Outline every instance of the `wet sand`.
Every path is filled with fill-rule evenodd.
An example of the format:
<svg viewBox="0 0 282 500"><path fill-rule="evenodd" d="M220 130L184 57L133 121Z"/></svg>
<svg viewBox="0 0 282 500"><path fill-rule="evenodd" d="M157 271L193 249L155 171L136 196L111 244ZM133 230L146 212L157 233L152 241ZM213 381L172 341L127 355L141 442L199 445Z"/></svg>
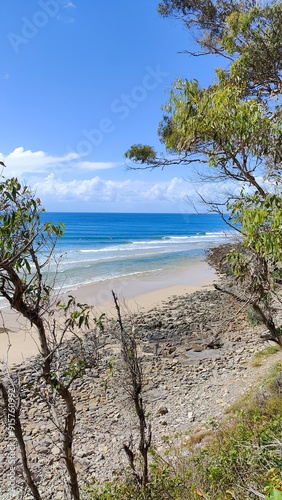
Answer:
<svg viewBox="0 0 282 500"><path fill-rule="evenodd" d="M172 270L166 273L162 272L143 275L139 278L115 279L84 286L65 292L60 296L61 300L66 300L69 295L73 295L77 301L94 306L98 314L105 313L109 316L114 316L115 312L112 297L112 289L118 297L119 300L128 311L135 312L142 310L144 313L163 301L167 301L170 297L194 292L203 288L211 287L215 279L215 271L205 262L196 262L186 267ZM1 310L0 337L0 359L9 365L24 363L25 360L39 352L36 333L24 319L7 307Z"/></svg>

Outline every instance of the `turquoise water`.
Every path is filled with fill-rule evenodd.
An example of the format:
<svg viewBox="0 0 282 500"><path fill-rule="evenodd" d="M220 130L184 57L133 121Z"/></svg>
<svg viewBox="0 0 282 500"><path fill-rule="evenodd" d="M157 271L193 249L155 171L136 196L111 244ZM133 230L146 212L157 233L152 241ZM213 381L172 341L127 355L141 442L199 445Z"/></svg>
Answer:
<svg viewBox="0 0 282 500"><path fill-rule="evenodd" d="M217 214L145 214L101 213L44 213L44 220L51 220L55 223L61 221L66 225L65 234L58 242L55 253L56 259L59 263L58 269L53 265L50 269L52 274L57 270L56 282L58 287L69 288L91 283L122 277L135 276L173 269L203 258L207 249L211 247L228 241L234 234Z"/></svg>

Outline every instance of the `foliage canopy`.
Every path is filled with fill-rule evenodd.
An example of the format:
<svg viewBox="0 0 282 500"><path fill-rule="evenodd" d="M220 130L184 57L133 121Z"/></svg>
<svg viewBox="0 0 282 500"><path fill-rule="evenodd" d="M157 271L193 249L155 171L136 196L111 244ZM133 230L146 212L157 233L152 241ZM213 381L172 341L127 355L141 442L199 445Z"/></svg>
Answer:
<svg viewBox="0 0 282 500"><path fill-rule="evenodd" d="M278 1L270 2L242 0L225 1L197 0L165 0L159 4L159 12L163 17L172 16L179 18L198 41L200 51L191 55L216 54L222 56L223 65L215 71L215 81L203 89L197 80L179 79L173 83L169 101L163 108L164 114L159 127L159 136L166 149L167 155L158 155L151 146L134 145L125 154L126 158L136 163L138 168L154 168L177 164L196 165L200 179L205 181L224 182L228 188L223 199L202 200L208 204L210 209L222 214L228 210L230 223L240 225L246 251L242 253L234 251L230 258L233 271L248 292L248 300L257 308L264 302L261 318L271 332L271 338L282 346L281 329L276 325L269 308L269 292L275 292L275 288L282 275L281 264L282 218L281 203L282 133L282 23L282 3ZM282 301L276 293L276 300Z"/></svg>

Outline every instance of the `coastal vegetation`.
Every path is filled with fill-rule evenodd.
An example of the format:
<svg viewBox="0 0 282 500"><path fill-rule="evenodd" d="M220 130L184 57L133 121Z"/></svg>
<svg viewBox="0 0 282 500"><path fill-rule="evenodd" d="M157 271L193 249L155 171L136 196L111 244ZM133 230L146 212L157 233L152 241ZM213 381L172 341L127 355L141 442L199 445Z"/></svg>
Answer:
<svg viewBox="0 0 282 500"><path fill-rule="evenodd" d="M198 193L208 210L217 212L243 236L242 246L232 250L228 257L234 274L241 285L238 300L253 308L268 331L267 337L282 347L282 329L275 310L281 307L281 300L277 290L277 284L281 279L282 218L281 182L281 154L282 35L281 26L282 2L237 1L233 2L203 0L190 2L185 0L167 0L159 4L159 13L164 17L173 16L183 23L199 44L199 52L189 53L193 57L210 57L214 55L222 59L222 66L215 70L215 82L203 88L197 80L178 79L172 86L169 102L164 106L164 115L159 127L160 141L165 145L167 155L159 154L149 145L135 144L125 153L126 157L137 165L129 168L161 168L180 164L186 167L196 166L198 179L215 184L216 199L207 199Z"/></svg>
<svg viewBox="0 0 282 500"><path fill-rule="evenodd" d="M42 224L40 216L43 210L40 200L36 198L27 186L22 186L16 178L2 179L0 185L0 293L7 301L11 308L28 321L29 329L35 328L41 359L41 364L37 379L33 381L29 380L23 389L18 371L10 373L7 366L1 371L0 388L4 403L8 427L11 433L15 435L20 450L25 479L34 499L41 500L38 482L32 473L25 442L25 434L21 419L21 409L23 394L27 387L33 391L32 407L40 401L45 402L50 411L50 418L58 432L58 442L64 459L69 480L71 495L74 499L79 499L79 489L76 469L73 457L73 441L76 416L76 410L70 387L76 379L84 375L85 369L96 364L96 330L101 324L101 319L91 318L91 308L85 304L76 304L74 297L70 297L66 305L61 302L54 303L55 297L53 291L54 283L50 282L48 270L57 240L63 233L63 224L55 225L51 222ZM82 332L85 327L87 331L85 338L77 350L76 357L63 362L60 356L60 349L66 335L77 335L78 331ZM84 346L85 342L92 342L91 358L85 356ZM10 487L13 491L13 473ZM59 311L65 316L60 320Z"/></svg>
<svg viewBox="0 0 282 500"><path fill-rule="evenodd" d="M281 363L275 364L266 379L261 382L261 386L244 395L229 411L228 415L221 422L213 421L183 437L183 444L179 450L174 447L168 448L164 457L151 450L150 480L146 492L140 490L130 476L108 483L102 488L97 488L93 485L86 488L85 499L94 500L146 499L177 500L203 500L253 499L282 500L281 479L281 451L282 419L281 376Z"/></svg>
<svg viewBox="0 0 282 500"><path fill-rule="evenodd" d="M147 499L253 499L260 498L281 500L282 399L281 364L275 364L267 380L237 403L224 420L214 421L184 437L180 447L167 447L164 455L159 454L152 445L151 429L143 400L144 384L142 364L134 322L124 323L117 297L113 292L118 321L110 321L110 331L117 332L118 347L114 345L122 370L118 381L111 376L117 370L110 357L113 339L105 330L104 316L96 317L91 308L69 296L66 302L57 299L48 272L57 240L63 233L64 226L41 222L42 205L28 187L21 185L16 178L1 180L0 187L0 292L12 309L25 318L37 335L40 355L35 371L28 371L23 381L20 367L11 372L6 366L1 371L0 387L8 428L16 437L21 455L24 480L32 497L39 500L47 493L40 490L40 475L34 473L26 443L27 423L22 424L22 407L31 420L39 403L46 411L49 433L57 438L44 449L48 456L59 456L51 472L64 478L64 488L59 493L77 500L84 497L90 500ZM226 208L229 212L227 223L237 228L242 240L217 262L219 270L225 269L228 280L216 288L239 303L238 315L243 307L248 307L249 317L265 327L263 338L282 348L281 304L280 290L282 275L281 127L282 7L280 2L235 1L231 2L202 0L191 2L180 0L166 0L159 5L160 15L180 17L189 30L194 29L201 51L193 56L215 55L223 57L224 65L216 71L216 82L203 89L197 81L178 80L173 86L159 130L160 137L168 153L167 157L158 155L150 145L133 145L125 157L138 163L137 168L154 168L177 164L197 164L202 179L228 184L228 190L222 190L222 199L202 200L226 219ZM106 400L109 383L115 381L117 393L120 385L127 394L126 411L136 416L137 437L134 444L122 444L130 465L126 473L100 487L90 482L81 488L74 449L75 431L79 421L74 394L81 391L84 377L89 381L102 375L97 372L101 346L106 359L102 378ZM204 345L192 351L221 349L222 338L204 338ZM184 320L179 321L172 319L175 337ZM164 358L174 353L175 346L168 345ZM214 363L212 368L222 375L222 369ZM267 356L275 355L276 350L271 346ZM162 407L157 411L166 414L168 408ZM91 428L91 440L95 439L95 429ZM199 321L199 330L203 333L204 325ZM231 346L238 345L237 335ZM146 331L154 329L153 322ZM186 361L187 351L181 355Z"/></svg>
<svg viewBox="0 0 282 500"><path fill-rule="evenodd" d="M24 481L34 499L39 500L45 497L46 492L42 492L42 477L34 474L27 443L26 421L23 424L22 410L28 393L27 412L31 419L36 412L36 406L40 403L47 412L46 420L56 432L53 444L63 459L67 476L65 496L78 500L81 496L73 446L77 416L76 405L72 390L74 383L83 378L87 370L91 377L96 377L99 353L99 334L104 330L104 314L98 317L94 315L93 308L88 305L77 302L70 294L65 302L54 290L55 281L50 280L50 265L60 266L54 255L54 249L58 239L63 235L64 228L62 224L55 225L51 222L42 222L41 215L44 210L40 201L27 186L22 186L16 178L2 178L0 185L0 293L7 301L11 309L27 320L27 327L31 334L35 332L40 356L34 373L23 381L21 375L22 366L16 366L13 370L9 369L8 363L1 362L0 379L0 389L9 436L15 436L20 451ZM151 433L142 399L143 389L142 369L137 352L137 343L133 329L124 326L118 299L113 291L113 299L117 313L117 322L111 321L111 329L116 332L121 354L121 373L120 380L129 396L128 411L133 407L138 419L139 439L138 449L142 464L142 473L136 465L134 445L124 443L123 447L135 478L141 488L146 488L149 481L148 460L148 453L151 443ZM15 456L9 458L13 466L7 472L7 485L11 494L17 495L15 488L16 482ZM52 480L56 481L62 473L59 467ZM9 331L3 322L3 329L9 336ZM66 353L66 343L72 348ZM46 447L50 455L52 447ZM8 362L9 347L6 354ZM26 491L24 483L21 487Z"/></svg>
<svg viewBox="0 0 282 500"><path fill-rule="evenodd" d="M51 302L51 292L45 299L40 315L43 319L48 342L52 342L50 373L45 371L45 356L31 361L28 370L20 366L12 370L1 373L1 389L7 412L7 419L21 446L25 477L33 498L42 498L46 495L67 499L73 485L62 470L60 454L64 452L64 439L71 437L67 429L64 399L60 402L61 390L68 390L72 399L75 417L72 436L76 446L71 455L76 471L80 456L88 455L76 434L79 426L82 437L81 412L77 413L77 405L81 405L80 394L85 394L84 405L88 401L96 384L96 392L103 392L101 381L104 385L105 398L101 404L106 405L109 388L117 394L116 409L121 405L128 414L134 413L136 435L128 443L122 435L123 447L129 459L129 467L116 472L115 480L99 487L79 469L77 476L77 498L110 500L125 499L194 499L262 498L279 499L281 487L281 365L276 364L265 382L238 402L225 421L214 419L192 432L178 435L180 446L170 445L170 436L164 435L165 452L160 454L151 442L151 417L146 410L146 388L143 384L152 368L144 356L139 354L142 328L151 336L163 326L176 338L179 334L179 343L169 347L167 353L157 358L158 364L167 361L182 370L174 361L177 345L185 361L185 349L193 349L193 335L187 340L192 341L190 348L182 343L190 324L185 322L189 302L187 297L183 298L184 315L179 322L180 306L175 307L177 316L168 325L162 311L159 318L154 311L146 324L146 318L122 318L117 300L114 294L119 320L101 324L102 319L93 318L94 328L90 329L91 309L85 304L76 304L71 296L66 304L61 301ZM196 352L209 346L210 352L219 350L226 337L205 338L205 329L210 332L209 324L202 324L203 318L210 320L216 332L215 319L226 330L226 320L230 325L230 330L243 332L238 316L242 314L240 304L237 311L233 296L223 309L228 316L219 317L221 299L217 290L195 297L195 311L200 312L199 318L193 317L193 309L189 312L201 331L203 347L198 345ZM34 203L39 210L39 200L34 200L29 190L20 186L14 179L3 182L7 195L7 221L14 212L19 245L27 252L29 242L34 243L44 227L32 225L27 213L8 210L18 197L23 198L32 214ZM29 267L30 258L26 252L23 257L28 260L18 272L24 300L30 296L29 306L33 304L28 290L24 296L25 286L30 286L34 294L43 282L43 273L37 277ZM13 298L20 283L7 281L7 296ZM44 449L49 467L43 466L40 442L46 442ZM32 430L35 453L25 447L29 442L30 425ZM91 417L91 439L96 447L95 420ZM210 260L221 262L224 249L220 249L218 256L215 250ZM201 370L194 389L201 394L200 381L205 372ZM51 490L47 492L44 477L47 471L50 475ZM53 234L47 233L48 249L53 248ZM26 213L21 223L25 233L18 233L21 213ZM15 407L11 406L11 386L14 391ZM207 302L209 318L205 308L201 314L200 305ZM7 249L7 259L18 256L14 246L12 257ZM118 391L119 385L129 398L124 399ZM65 316L61 324L56 314L61 311ZM234 345L239 348L238 332L234 336ZM66 332L74 332L75 336L64 338ZM39 419L36 409L38 405L43 416ZM277 351L272 349L267 352L269 358ZM220 368L222 363L220 351L217 356ZM103 335L97 337L100 322ZM224 372L219 368L216 377L221 377ZM184 372L180 372L181 380L188 367L184 364ZM86 330L83 336L78 333L84 326ZM169 410L161 407L159 411L165 414ZM99 340L104 346L104 350L98 348ZM89 420L90 413L87 406L85 413ZM156 426L153 418L152 437ZM227 357L223 363L227 370ZM189 382L193 378L189 370ZM86 387L82 392L84 378ZM162 370L166 379L167 370ZM81 476L86 485L81 485ZM228 262L225 269L228 276ZM12 185L12 193L7 187ZM195 330L195 322L190 326ZM44 432L48 424L48 434ZM171 367L168 373L172 376Z"/></svg>

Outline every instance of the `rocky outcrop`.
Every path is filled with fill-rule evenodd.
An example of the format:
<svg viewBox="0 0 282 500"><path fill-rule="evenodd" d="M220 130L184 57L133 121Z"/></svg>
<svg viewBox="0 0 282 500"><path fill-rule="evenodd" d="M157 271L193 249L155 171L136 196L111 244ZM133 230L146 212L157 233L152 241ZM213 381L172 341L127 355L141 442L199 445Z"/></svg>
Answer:
<svg viewBox="0 0 282 500"><path fill-rule="evenodd" d="M183 441L182 434L212 419L220 418L227 407L257 380L261 372L250 363L252 356L263 347L260 337L261 327L248 324L241 304L215 290L204 290L190 295L174 296L156 308L144 313L140 312L131 317L125 317L125 327L134 327L138 340L144 380L144 400L152 426L153 446L161 453L165 450L167 439L175 438L175 442ZM122 444L137 439L137 422L129 401L126 389L120 378L119 346L110 320L100 340L100 361L97 367L87 371L84 377L74 382L73 391L77 412L74 448L77 468L81 484L94 479L98 482L114 478L120 467L127 464ZM27 384L40 374L40 361L36 358L20 368L20 375L23 386L22 417L27 448L31 467L40 486L43 499L66 499L66 476L60 446L60 440L47 404L37 395L33 395ZM0 473L2 480L0 487L0 496L4 499L8 492L9 452L11 444L4 418L1 418L0 441ZM23 487L21 462L17 451L16 463L16 489L20 498L20 492ZM61 354L67 358L73 357L74 345L70 341L65 344ZM22 498L30 498L27 490Z"/></svg>

